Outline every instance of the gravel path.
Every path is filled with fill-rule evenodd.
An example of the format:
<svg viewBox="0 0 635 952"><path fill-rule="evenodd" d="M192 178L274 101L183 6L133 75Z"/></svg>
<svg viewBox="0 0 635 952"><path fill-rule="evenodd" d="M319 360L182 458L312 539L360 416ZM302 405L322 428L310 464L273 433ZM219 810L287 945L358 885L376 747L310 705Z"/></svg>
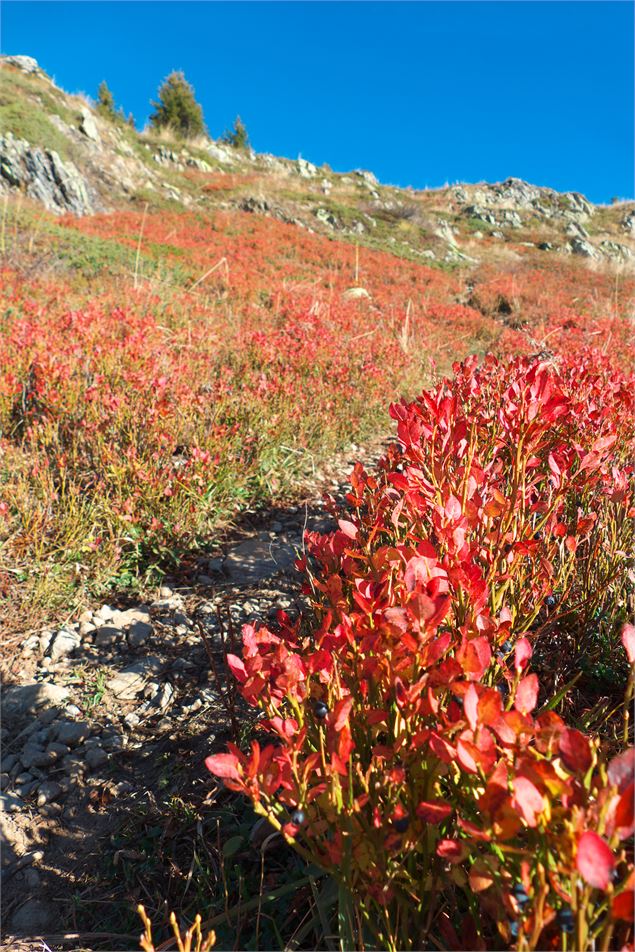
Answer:
<svg viewBox="0 0 635 952"><path fill-rule="evenodd" d="M336 459L328 473L316 473L304 504L261 513L248 512L227 546L200 561L194 578L167 583L143 603L115 599L83 614L63 628L30 636L22 647L11 684L3 688L0 781L0 830L2 834L2 947L42 949L41 938L53 948L86 948L73 928L72 900L93 871L133 857L134 847L118 847L118 829L135 810L159 810L176 791L198 792L202 803L211 782L202 762L205 755L223 748L232 727L233 710L224 699L223 653L237 640L244 622L274 618L276 610L299 611L299 577L293 565L306 529L324 531L333 527L321 500L323 492L342 493L354 459L363 458L371 465L381 453L381 448L351 448L350 454Z"/></svg>

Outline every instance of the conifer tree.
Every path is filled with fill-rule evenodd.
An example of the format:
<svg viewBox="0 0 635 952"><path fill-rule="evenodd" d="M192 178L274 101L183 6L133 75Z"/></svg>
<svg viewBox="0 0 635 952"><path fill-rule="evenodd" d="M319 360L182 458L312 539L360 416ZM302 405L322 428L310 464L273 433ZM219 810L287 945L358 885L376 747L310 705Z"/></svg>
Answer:
<svg viewBox="0 0 635 952"><path fill-rule="evenodd" d="M222 137L221 141L237 149L246 150L250 148L249 136L246 128L239 115L237 116L232 130L226 131Z"/></svg>
<svg viewBox="0 0 635 952"><path fill-rule="evenodd" d="M158 100L151 103L155 110L149 120L154 129L168 128L184 138L189 139L206 133L201 105L196 101L194 91L182 72L172 72L165 80L158 91Z"/></svg>

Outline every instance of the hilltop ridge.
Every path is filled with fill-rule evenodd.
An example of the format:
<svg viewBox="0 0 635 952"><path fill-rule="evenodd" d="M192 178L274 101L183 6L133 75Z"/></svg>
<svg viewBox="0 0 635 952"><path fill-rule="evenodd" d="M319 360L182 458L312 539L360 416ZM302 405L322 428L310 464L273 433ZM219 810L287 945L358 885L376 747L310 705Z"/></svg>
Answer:
<svg viewBox="0 0 635 952"><path fill-rule="evenodd" d="M235 208L296 225L301 228L393 252L401 256L453 265L476 263L485 256L534 248L543 253L575 254L590 261L628 262L635 253L635 202L599 207L577 192L561 193L511 177L501 183L461 184L421 191L381 184L372 172L359 169L339 174L301 158L294 160L235 148L206 137L189 142L154 132L138 132L120 118L106 119L86 97L64 93L30 56L5 56L0 59L0 194L21 194L56 215L71 214L81 216L148 203L151 208Z"/></svg>

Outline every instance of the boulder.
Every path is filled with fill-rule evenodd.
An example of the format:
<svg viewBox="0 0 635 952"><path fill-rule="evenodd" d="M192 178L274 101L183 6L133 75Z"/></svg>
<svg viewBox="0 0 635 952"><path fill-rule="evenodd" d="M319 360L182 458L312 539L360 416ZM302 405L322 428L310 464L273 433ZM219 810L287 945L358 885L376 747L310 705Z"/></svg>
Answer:
<svg viewBox="0 0 635 952"><path fill-rule="evenodd" d="M100 137L96 122L91 112L86 107L82 111L82 117L80 123L80 130L89 140L99 143L100 141Z"/></svg>
<svg viewBox="0 0 635 952"><path fill-rule="evenodd" d="M89 186L72 162L62 160L56 151L31 146L28 142L14 137L11 132L0 136L0 187L19 188L30 197L39 201L50 211L57 213L65 213L70 212L77 215L93 214L98 209L90 193Z"/></svg>

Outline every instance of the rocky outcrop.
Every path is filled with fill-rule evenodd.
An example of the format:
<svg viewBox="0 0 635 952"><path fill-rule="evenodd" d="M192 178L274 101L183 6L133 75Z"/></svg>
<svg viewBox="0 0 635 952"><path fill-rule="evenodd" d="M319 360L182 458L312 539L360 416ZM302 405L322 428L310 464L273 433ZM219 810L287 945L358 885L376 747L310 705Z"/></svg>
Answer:
<svg viewBox="0 0 635 952"><path fill-rule="evenodd" d="M99 205L87 182L72 162L63 160L55 151L32 146L27 141L15 138L10 132L0 137L0 189L17 188L30 197L40 202L49 210L55 213L68 212L78 215L92 214L99 209Z"/></svg>
<svg viewBox="0 0 635 952"><path fill-rule="evenodd" d="M582 194L574 192L559 193L552 189L532 185L518 178L509 178L501 183L480 185L469 189L464 186L455 186L450 193L457 205L463 206L462 213L469 217L477 218L491 224L508 225L512 227L519 227L524 223L521 213L526 212L525 218L536 217L543 220L562 219L577 222L585 221L594 214L594 207ZM507 217L496 210L507 210Z"/></svg>

